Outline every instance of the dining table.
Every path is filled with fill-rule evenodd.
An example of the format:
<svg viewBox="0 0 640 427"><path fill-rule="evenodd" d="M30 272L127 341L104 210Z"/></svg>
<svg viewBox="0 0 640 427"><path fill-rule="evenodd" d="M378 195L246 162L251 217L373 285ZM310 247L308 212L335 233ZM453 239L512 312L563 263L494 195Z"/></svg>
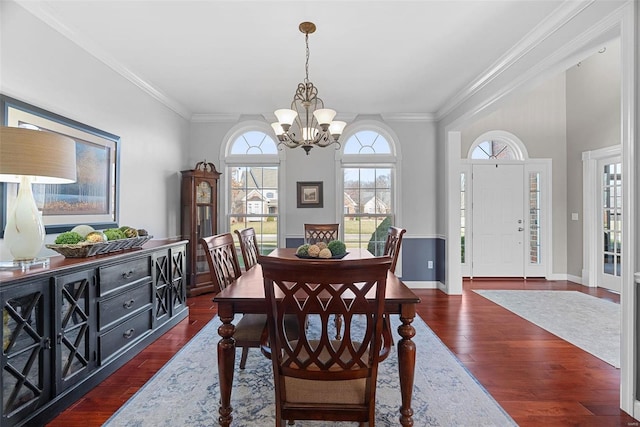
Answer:
<svg viewBox="0 0 640 427"><path fill-rule="evenodd" d="M220 337L217 348L220 393L219 424L226 427L231 425L233 418L233 410L231 403L236 351L233 337L235 329L233 322L235 314L266 313L267 309L262 271L259 263L242 274L239 278L216 295L213 300L217 305L218 316L222 323L218 330ZM402 426L413 426L413 411L411 405L415 371L416 345L412 340L416 332L412 324L416 314L416 304L420 302L420 298L393 273L388 272L385 295L385 314L398 314L401 323L398 327L399 339L397 343L398 370L401 400L399 420ZM305 261L296 256L296 248L276 248L268 256ZM344 260L356 260L374 256L366 249L349 248Z"/></svg>

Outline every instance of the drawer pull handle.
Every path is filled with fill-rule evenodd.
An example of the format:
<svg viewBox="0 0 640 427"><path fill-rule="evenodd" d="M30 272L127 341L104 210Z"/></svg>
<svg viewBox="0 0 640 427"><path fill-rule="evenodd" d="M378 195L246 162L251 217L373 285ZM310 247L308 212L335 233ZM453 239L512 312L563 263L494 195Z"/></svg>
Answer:
<svg viewBox="0 0 640 427"><path fill-rule="evenodd" d="M123 273L122 274L122 278L126 279L130 278L133 274L133 270L130 270L130 271Z"/></svg>
<svg viewBox="0 0 640 427"><path fill-rule="evenodd" d="M123 333L123 337L127 339L131 338L133 335L136 329L132 328Z"/></svg>
<svg viewBox="0 0 640 427"><path fill-rule="evenodd" d="M123 307L126 309L130 309L133 305L135 301L136 300L132 299L123 303Z"/></svg>

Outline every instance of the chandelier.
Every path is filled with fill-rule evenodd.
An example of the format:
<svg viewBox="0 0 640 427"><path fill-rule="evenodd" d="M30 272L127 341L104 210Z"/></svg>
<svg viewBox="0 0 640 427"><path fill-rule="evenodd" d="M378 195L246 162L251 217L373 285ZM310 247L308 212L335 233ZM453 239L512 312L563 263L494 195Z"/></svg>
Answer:
<svg viewBox="0 0 640 427"><path fill-rule="evenodd" d="M303 147L307 155L314 146L325 147L334 144L340 147L338 140L346 124L342 121L333 121L337 111L325 108L322 99L318 97L318 90L309 79L309 45L308 41L309 35L315 32L316 26L311 22L302 22L299 26L299 30L305 34L306 53L305 74L304 82L299 83L291 105L291 109L278 109L274 113L278 121L271 124L279 141L278 145L283 145L289 148Z"/></svg>

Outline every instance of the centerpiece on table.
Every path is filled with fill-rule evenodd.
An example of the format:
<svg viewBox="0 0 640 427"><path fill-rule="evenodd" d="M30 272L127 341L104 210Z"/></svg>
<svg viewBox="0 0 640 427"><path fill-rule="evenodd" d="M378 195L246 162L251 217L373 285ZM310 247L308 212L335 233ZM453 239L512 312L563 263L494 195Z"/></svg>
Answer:
<svg viewBox="0 0 640 427"><path fill-rule="evenodd" d="M346 246L341 240L333 240L328 243L323 242L319 242L315 244L304 244L298 247L295 255L300 258L309 258L332 259L340 259L347 255Z"/></svg>

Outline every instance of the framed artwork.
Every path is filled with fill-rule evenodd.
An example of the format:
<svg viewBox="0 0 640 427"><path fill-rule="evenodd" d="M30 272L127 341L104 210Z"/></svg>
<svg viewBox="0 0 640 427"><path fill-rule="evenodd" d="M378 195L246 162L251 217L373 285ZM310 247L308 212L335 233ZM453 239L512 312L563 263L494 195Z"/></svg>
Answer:
<svg viewBox="0 0 640 427"><path fill-rule="evenodd" d="M313 182L297 182L297 208L323 208L323 182L319 181L315 181Z"/></svg>
<svg viewBox="0 0 640 427"><path fill-rule="evenodd" d="M42 213L46 234L58 233L70 230L77 225L86 224L98 229L116 227L118 218L119 150L120 138L116 136L9 97L0 94L0 110L3 126L23 127L62 134L73 139L76 143L77 182L68 184L33 184L33 190L38 208ZM3 237L8 208L17 196L18 184L0 183L0 220L2 228L0 237Z"/></svg>

